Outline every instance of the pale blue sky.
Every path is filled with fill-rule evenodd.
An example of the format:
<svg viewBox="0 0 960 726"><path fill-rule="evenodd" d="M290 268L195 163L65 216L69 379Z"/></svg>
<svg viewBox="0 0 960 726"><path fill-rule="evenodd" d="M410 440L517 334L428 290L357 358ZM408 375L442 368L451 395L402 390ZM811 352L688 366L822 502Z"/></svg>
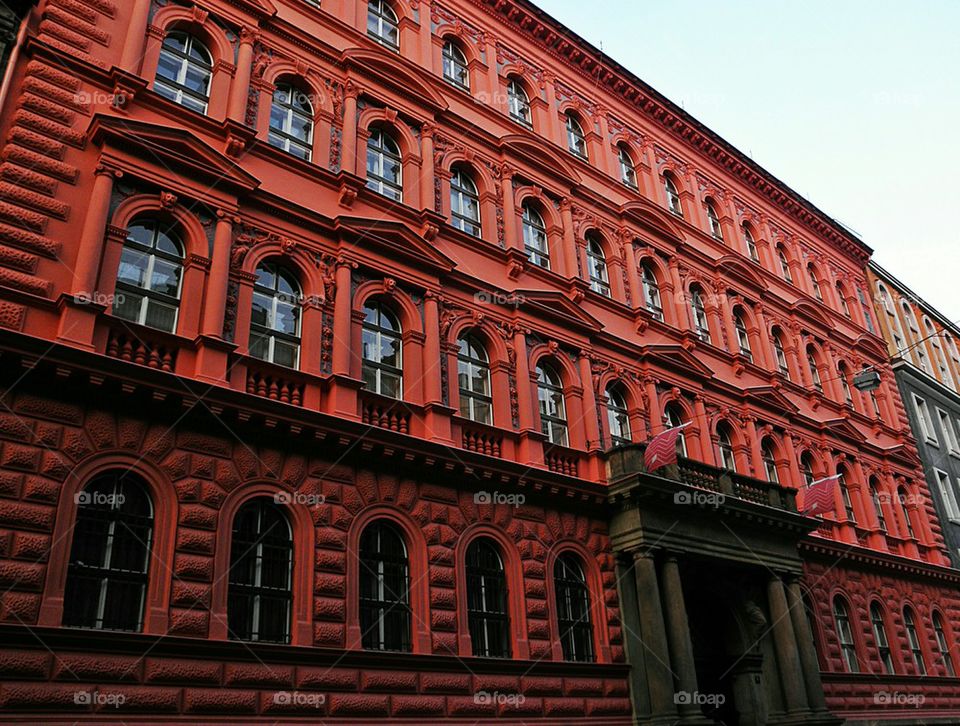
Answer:
<svg viewBox="0 0 960 726"><path fill-rule="evenodd" d="M952 320L960 319L960 57L960 0L594 0L534 0L540 7L626 67L835 218L857 231L875 251L874 259Z"/></svg>

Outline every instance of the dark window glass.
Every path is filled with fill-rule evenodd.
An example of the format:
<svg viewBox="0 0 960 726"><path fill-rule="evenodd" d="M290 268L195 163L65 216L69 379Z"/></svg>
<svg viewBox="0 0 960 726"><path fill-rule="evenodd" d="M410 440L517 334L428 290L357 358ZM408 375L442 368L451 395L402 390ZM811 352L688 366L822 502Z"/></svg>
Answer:
<svg viewBox="0 0 960 726"><path fill-rule="evenodd" d="M838 597L834 599L834 614L839 642L846 670L851 673L859 673L859 664L847 606L845 601Z"/></svg>
<svg viewBox="0 0 960 726"><path fill-rule="evenodd" d="M582 567L575 557L567 553L557 558L554 568L555 593L559 633L564 659L570 661L592 662L594 658L593 643L593 633L590 621L590 598Z"/></svg>
<svg viewBox="0 0 960 726"><path fill-rule="evenodd" d="M95 478L77 496L78 505L64 595L63 626L132 631L141 631L152 541L153 507L144 483L135 475L123 472L111 472Z"/></svg>
<svg viewBox="0 0 960 726"><path fill-rule="evenodd" d="M885 673L892 674L895 672L893 661L886 632L885 624L882 611L879 603L873 602L870 607L870 614L873 632L881 662Z"/></svg>
<svg viewBox="0 0 960 726"><path fill-rule="evenodd" d="M116 293L112 312L115 316L143 325L168 332L175 332L182 278L183 248L177 226L154 219L132 222L123 246L117 274Z"/></svg>
<svg viewBox="0 0 960 726"><path fill-rule="evenodd" d="M233 523L228 593L228 631L231 638L239 640L288 643L290 635L291 582L293 546L292 533L286 515L272 499L258 497L247 502L237 511Z"/></svg>
<svg viewBox="0 0 960 726"><path fill-rule="evenodd" d="M363 648L374 650L410 651L411 613L409 602L409 569L407 552L402 538L395 527L389 523L380 521L370 524L361 535L359 557L360 567L359 590L359 609Z"/></svg>
<svg viewBox="0 0 960 726"><path fill-rule="evenodd" d="M473 655L485 657L510 657L510 650L506 579L503 563L495 545L489 540L481 538L473 541L467 549L466 558L466 576L468 619Z"/></svg>
<svg viewBox="0 0 960 726"><path fill-rule="evenodd" d="M284 268L272 263L263 263L256 269L257 279L254 285L249 350L251 356L291 368L298 368L300 344L300 289L292 274Z"/></svg>

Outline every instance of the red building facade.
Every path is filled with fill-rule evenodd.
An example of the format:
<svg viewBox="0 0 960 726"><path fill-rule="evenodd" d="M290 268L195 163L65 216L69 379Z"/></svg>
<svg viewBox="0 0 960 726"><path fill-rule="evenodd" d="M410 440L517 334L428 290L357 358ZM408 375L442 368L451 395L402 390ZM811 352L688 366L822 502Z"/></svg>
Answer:
<svg viewBox="0 0 960 726"><path fill-rule="evenodd" d="M727 495L738 523L763 521L765 547L792 546L751 563L772 570L756 598L736 603L732 618L754 617L756 694L722 683L729 723L829 723L832 717L947 720L960 709L955 668L960 606L903 408L865 298L868 247L683 112L527 2L232 0L217 2L43 0L29 18L3 87L0 223L0 316L3 368L0 529L0 710L21 720L326 718L335 723L503 718L550 723L700 722L715 715L675 697L711 677L705 643L682 608L711 547L651 544L639 526L611 516L609 451L685 422L683 459L667 478ZM803 481L842 473L835 514L818 523L796 514L795 492ZM882 371L873 395L854 389L851 375L866 364ZM786 612L806 598L811 621Z"/></svg>

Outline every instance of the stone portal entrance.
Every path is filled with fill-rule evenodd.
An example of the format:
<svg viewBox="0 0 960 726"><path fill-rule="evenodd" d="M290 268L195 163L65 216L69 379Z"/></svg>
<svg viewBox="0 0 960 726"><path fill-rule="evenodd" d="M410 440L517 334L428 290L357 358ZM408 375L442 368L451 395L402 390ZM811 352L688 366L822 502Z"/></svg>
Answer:
<svg viewBox="0 0 960 726"><path fill-rule="evenodd" d="M724 724L728 726L764 726L768 724L840 724L826 709L813 639L802 602L797 542L818 524L797 513L793 490L685 460L662 470L663 476L643 473L641 446L619 448L608 455L612 543L619 557L619 582L634 705L638 724Z"/></svg>

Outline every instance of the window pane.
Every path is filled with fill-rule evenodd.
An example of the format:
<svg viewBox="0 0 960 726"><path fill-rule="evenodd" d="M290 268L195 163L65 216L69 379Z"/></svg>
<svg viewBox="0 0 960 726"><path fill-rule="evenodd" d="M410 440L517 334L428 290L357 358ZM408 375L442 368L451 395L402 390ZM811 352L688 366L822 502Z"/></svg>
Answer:
<svg viewBox="0 0 960 726"><path fill-rule="evenodd" d="M147 301L147 311L144 323L148 326L170 332L174 330L177 312L177 308L151 299Z"/></svg>

